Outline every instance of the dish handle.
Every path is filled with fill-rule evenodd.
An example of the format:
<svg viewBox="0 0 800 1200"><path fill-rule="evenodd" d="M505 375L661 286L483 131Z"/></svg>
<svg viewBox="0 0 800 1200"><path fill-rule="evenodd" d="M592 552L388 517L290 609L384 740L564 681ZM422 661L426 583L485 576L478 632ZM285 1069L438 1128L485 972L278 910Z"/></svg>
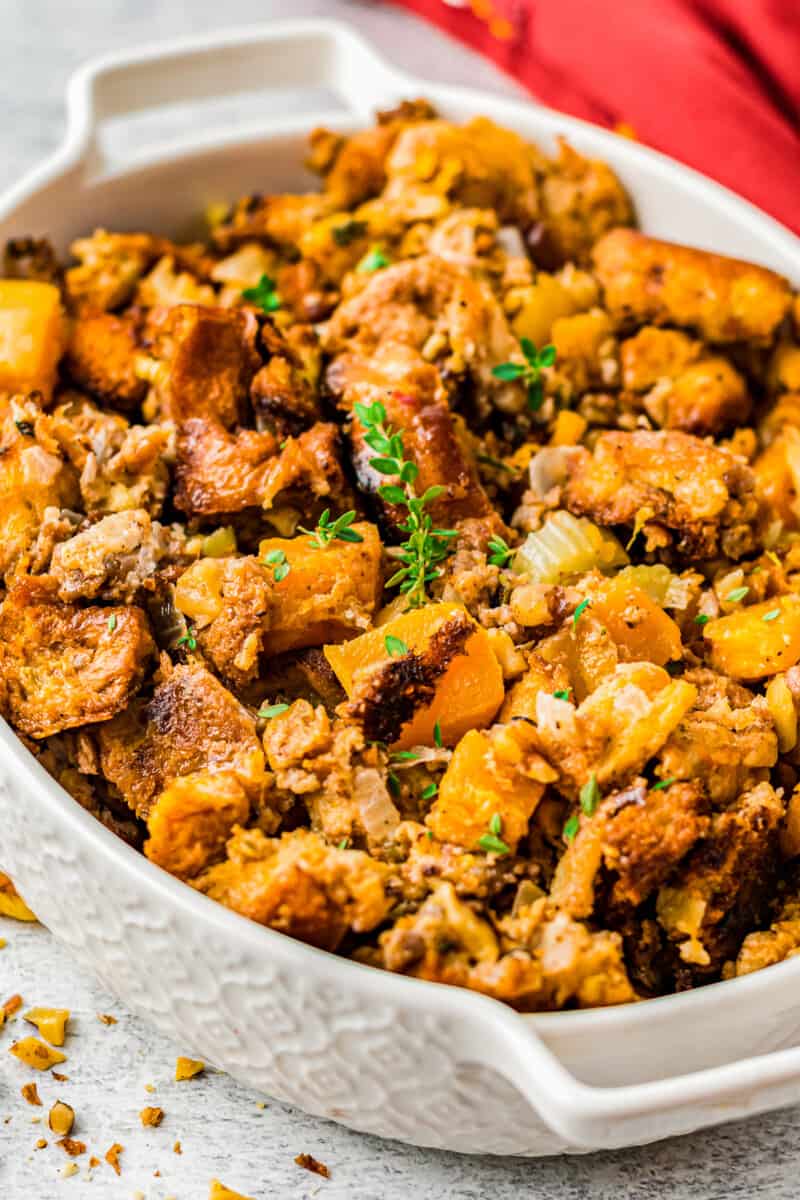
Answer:
<svg viewBox="0 0 800 1200"><path fill-rule="evenodd" d="M343 23L320 18L264 24L147 45L89 60L72 75L67 88L68 143L74 155L89 162L94 173L112 170L117 161L100 135L108 122L129 119L172 105L196 106L248 93L286 91L303 92L324 97L325 111L299 113L300 96L292 96L292 108L307 127L315 117L335 117L344 113L370 124L375 110L416 91L413 79L384 61L365 40ZM180 150L221 141L219 124L213 131L195 114L194 120L186 114L180 140ZM152 136L145 147L126 148L125 161L138 153L153 154ZM252 125L228 118L227 133L236 135ZM253 127L262 133L269 131L269 117L261 117ZM279 123L285 129L287 116L282 112Z"/></svg>
<svg viewBox="0 0 800 1200"><path fill-rule="evenodd" d="M665 1079L629 1085L604 1087L584 1083L568 1071L527 1020L505 1006L493 1001L481 1002L482 1013L460 1047L460 1054L503 1074L534 1108L542 1121L571 1147L596 1150L635 1145L691 1131L699 1127L745 1117L797 1102L800 1097L800 1045ZM484 1003L492 1010L489 1021Z"/></svg>

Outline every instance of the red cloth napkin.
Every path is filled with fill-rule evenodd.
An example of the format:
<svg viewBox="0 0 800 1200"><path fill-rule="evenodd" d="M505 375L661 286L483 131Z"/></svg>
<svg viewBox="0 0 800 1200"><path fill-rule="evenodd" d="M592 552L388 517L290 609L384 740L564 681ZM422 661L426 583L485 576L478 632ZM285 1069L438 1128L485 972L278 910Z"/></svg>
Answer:
<svg viewBox="0 0 800 1200"><path fill-rule="evenodd" d="M800 0L471 0L471 7L452 7L441 0L394 0L488 56L549 106L606 126L630 125L640 141L664 152L723 183L800 233Z"/></svg>

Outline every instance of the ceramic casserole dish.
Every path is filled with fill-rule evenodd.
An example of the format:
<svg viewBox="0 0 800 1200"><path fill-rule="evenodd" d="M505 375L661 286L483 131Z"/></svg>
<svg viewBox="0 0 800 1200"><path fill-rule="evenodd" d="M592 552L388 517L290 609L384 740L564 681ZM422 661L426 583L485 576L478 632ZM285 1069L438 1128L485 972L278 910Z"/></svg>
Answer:
<svg viewBox="0 0 800 1200"><path fill-rule="evenodd" d="M0 860L40 918L122 1001L192 1052L260 1091L360 1130L423 1145L460 1151L536 1155L644 1143L800 1100L800 957L751 975L682 994L611 1009L526 1016L472 992L409 979L344 960L247 921L169 876L103 827L50 778L8 727L0 721ZM424 94L451 120L484 114L547 147L563 132L580 152L606 160L629 188L644 232L756 261L800 282L800 242L789 232L721 187L645 148L540 106L415 79L387 66L351 30L334 23L316 21L266 26L163 45L98 60L81 69L70 83L68 135L58 154L0 197L0 238L47 235L62 253L78 233L99 226L186 235L185 215L262 184L277 192L312 186L302 167L305 135L317 123L344 130L371 122L373 110ZM271 116L254 116L246 97L272 89ZM227 122L212 127L201 112L215 99ZM310 95L316 107L297 111Z"/></svg>

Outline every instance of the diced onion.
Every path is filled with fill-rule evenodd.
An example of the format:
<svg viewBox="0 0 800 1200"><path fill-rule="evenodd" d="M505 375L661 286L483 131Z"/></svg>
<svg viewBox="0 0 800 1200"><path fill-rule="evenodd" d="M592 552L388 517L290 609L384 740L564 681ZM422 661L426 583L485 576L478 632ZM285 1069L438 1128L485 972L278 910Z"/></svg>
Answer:
<svg viewBox="0 0 800 1200"><path fill-rule="evenodd" d="M586 518L577 518L565 511L561 510L551 514L541 529L529 534L518 550L514 562L515 570L527 574L536 582L554 584L596 568L606 572L625 565L629 560L620 542L609 532L601 529Z"/></svg>
<svg viewBox="0 0 800 1200"><path fill-rule="evenodd" d="M529 485L536 499L543 500L554 487L566 481L569 457L575 453L574 446L548 446L538 451L529 461Z"/></svg>
<svg viewBox="0 0 800 1200"><path fill-rule="evenodd" d="M356 771L354 778L354 795L365 831L370 841L382 841L400 824L400 814L392 801L385 783L379 771L375 768L363 768Z"/></svg>

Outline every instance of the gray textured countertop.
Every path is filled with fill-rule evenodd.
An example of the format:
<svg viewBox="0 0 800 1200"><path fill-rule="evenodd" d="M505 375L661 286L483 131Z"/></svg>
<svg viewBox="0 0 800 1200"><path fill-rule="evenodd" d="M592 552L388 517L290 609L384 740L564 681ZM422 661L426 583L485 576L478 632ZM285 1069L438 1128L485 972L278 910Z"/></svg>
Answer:
<svg viewBox="0 0 800 1200"><path fill-rule="evenodd" d="M46 931L0 918L0 999L19 991L27 1003L68 1005L75 1015L63 1096L79 1113L75 1132L100 1158L114 1140L125 1146L119 1179L107 1165L63 1180L58 1173L68 1160L55 1146L35 1152L36 1140L48 1132L30 1121L47 1109L31 1109L18 1095L22 1074L5 1052L14 1027L0 1035L0 1196L9 1200L49 1200L57 1196L113 1200L138 1196L142 1200L205 1200L212 1176L255 1198L343 1200L439 1200L509 1200L528 1196L537 1200L616 1200L620 1197L715 1200L761 1196L787 1198L799 1195L800 1149L796 1135L799 1108L643 1149L577 1158L533 1161L485 1159L422 1151L361 1136L272 1102L259 1108L254 1097L223 1075L211 1074L191 1085L172 1083L175 1055L182 1052L122 1009L71 963ZM140 42L228 25L315 14L343 17L373 39L388 57L422 74L504 91L512 86L489 66L391 7L349 2L309 3L299 0L65 0L0 0L0 189L56 145L64 127L63 90L68 73L85 57ZM302 1150L314 1154L331 1168L328 1182L295 1167L293 1157ZM160 1129L142 1129L137 1114L147 1104L161 1105L167 1114ZM118 1024L106 1027L96 1019L96 1012L116 1014ZM53 1083L40 1084L43 1097L52 1102ZM172 1152L175 1140L182 1141L183 1155Z"/></svg>

